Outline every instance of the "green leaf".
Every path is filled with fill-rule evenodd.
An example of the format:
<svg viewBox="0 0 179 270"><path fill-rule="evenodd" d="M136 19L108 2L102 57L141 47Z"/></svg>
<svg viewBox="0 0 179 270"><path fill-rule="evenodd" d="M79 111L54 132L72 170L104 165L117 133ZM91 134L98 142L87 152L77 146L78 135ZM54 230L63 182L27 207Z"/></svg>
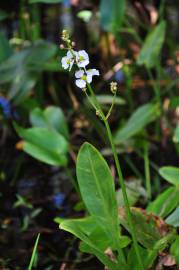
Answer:
<svg viewBox="0 0 179 270"><path fill-rule="evenodd" d="M57 52L57 46L51 43L40 40L35 42L34 44L20 51L13 54L0 64L0 84L4 84L6 83L11 84L7 87L9 88L8 97L10 99L14 99L16 104L22 100L26 96L29 91L33 89L40 73L44 70L46 65L50 59L50 58L54 57Z"/></svg>
<svg viewBox="0 0 179 270"><path fill-rule="evenodd" d="M175 187L170 187L161 194L152 202L151 202L147 208L147 212L152 213L159 216L164 218L165 217L173 210L176 208L179 203L179 190Z"/></svg>
<svg viewBox="0 0 179 270"><path fill-rule="evenodd" d="M170 252L172 256L173 255L175 258L177 265L178 267L179 265L179 236L177 236L176 240L173 242L170 248Z"/></svg>
<svg viewBox="0 0 179 270"><path fill-rule="evenodd" d="M146 40L145 40L142 48L138 57L137 62L138 65L145 65L149 68L150 68L154 67L156 63L159 58L160 51L162 47L164 41L166 29L166 23L165 21L161 21L159 25L158 25L153 29L151 33L148 34Z"/></svg>
<svg viewBox="0 0 179 270"><path fill-rule="evenodd" d="M36 254L37 256L37 249L40 237L40 232L37 236L33 250L30 262L28 268L28 270L31 270L33 267L35 260Z"/></svg>
<svg viewBox="0 0 179 270"><path fill-rule="evenodd" d="M115 237L118 232L118 216L117 203L115 193L114 181L109 168L106 162L99 152L92 145L88 143L84 143L81 148L78 155L77 160L77 177L82 197L87 209L92 216L95 216L102 226L104 226L108 234L112 236L115 243L116 241Z"/></svg>
<svg viewBox="0 0 179 270"><path fill-rule="evenodd" d="M97 225L97 221L95 217L85 217L87 218L78 219L74 220L74 219L65 220L61 222L60 227L62 229L71 233L77 237L85 243L89 248L87 251L95 255L104 265L108 266L110 270L118 270L120 266L116 263L111 261L108 256L105 255L103 250L104 250L104 245L103 238L98 238L94 239L94 234L91 240L91 237L90 239L91 233L95 229ZM121 266L122 266L124 270L127 269L121 262ZM99 243L100 241L102 241L102 247L100 242L100 245ZM105 245L106 246L107 242Z"/></svg>
<svg viewBox="0 0 179 270"><path fill-rule="evenodd" d="M35 158L50 165L55 165L57 166L62 165L62 166L66 165L67 161L66 154L68 150L68 144L64 137L55 131L53 130L49 130L45 128L34 128L24 129L20 127L16 124L14 124L16 130L20 137L26 141L23 144L23 150L30 155Z"/></svg>
<svg viewBox="0 0 179 270"><path fill-rule="evenodd" d="M62 110L60 108L53 106L48 106L44 111L39 108L35 108L34 111L33 109L30 115L30 120L33 126L38 127L43 127L50 128L55 130L61 134L67 139L69 138L69 135L67 123L64 115Z"/></svg>
<svg viewBox="0 0 179 270"><path fill-rule="evenodd" d="M12 53L12 49L7 38L6 37L3 32L0 32L0 63L7 59Z"/></svg>
<svg viewBox="0 0 179 270"><path fill-rule="evenodd" d="M114 139L116 144L122 143L127 140L131 137L135 135L139 132L148 124L156 119L159 115L160 114L158 104L154 104L148 103L150 104L146 104L138 108L132 115L124 126L124 127L119 129L116 134Z"/></svg>
<svg viewBox="0 0 179 270"><path fill-rule="evenodd" d="M171 212L173 213L169 215L165 221L166 223L173 226L174 227L179 227L179 207L177 207L174 212Z"/></svg>
<svg viewBox="0 0 179 270"><path fill-rule="evenodd" d="M144 210L139 208L131 207L131 211L136 231L137 240L146 248L148 249L152 249L156 248L156 243L157 241L161 241L161 239L168 235L170 231L170 227L165 224L163 220L159 217L149 214ZM120 221L125 228L130 232L130 227L127 220L126 211L121 207L119 211L119 217ZM166 238L162 241L161 245L157 245L158 250L159 248L165 244L167 244L167 238Z"/></svg>
<svg viewBox="0 0 179 270"><path fill-rule="evenodd" d="M179 143L179 124L178 124L175 130L173 140L175 143Z"/></svg>
<svg viewBox="0 0 179 270"><path fill-rule="evenodd" d="M139 246L138 248L141 256L143 260L144 268L145 269L149 269L153 264L153 263L157 256L157 251L153 251L147 250ZM129 267L129 269L136 270L140 269L140 267L136 254L136 252L133 244L132 246L128 253L127 259L127 263Z"/></svg>
<svg viewBox="0 0 179 270"><path fill-rule="evenodd" d="M159 172L162 177L167 181L172 184L179 187L179 168L174 167L170 166L167 166L160 168Z"/></svg>
<svg viewBox="0 0 179 270"><path fill-rule="evenodd" d="M115 32L119 30L122 24L124 18L125 10L125 0L110 0L112 1L106 0L101 0L100 5L100 21L102 26L104 30L112 32Z"/></svg>
<svg viewBox="0 0 179 270"><path fill-rule="evenodd" d="M29 0L29 4L39 3L50 4L57 4L63 1L61 0Z"/></svg>
<svg viewBox="0 0 179 270"><path fill-rule="evenodd" d="M143 188L140 180L134 179L135 180L126 182L126 189L130 206L131 206L135 205L141 195L143 198L147 198L147 195L145 189ZM123 206L125 205L123 196L121 188L117 191L117 197L118 205Z"/></svg>

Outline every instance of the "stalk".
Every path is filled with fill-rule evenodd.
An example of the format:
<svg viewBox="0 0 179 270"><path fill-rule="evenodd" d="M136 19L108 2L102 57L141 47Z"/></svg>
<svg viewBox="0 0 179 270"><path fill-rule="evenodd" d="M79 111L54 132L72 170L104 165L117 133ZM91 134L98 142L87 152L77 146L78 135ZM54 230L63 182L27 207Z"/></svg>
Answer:
<svg viewBox="0 0 179 270"><path fill-rule="evenodd" d="M119 183L121 187L124 201L125 209L126 209L127 217L130 228L131 233L134 246L136 254L140 267L140 269L138 270L144 270L144 268L138 245L137 240L135 227L132 218L132 214L130 210L130 206L127 194L125 183L122 172L118 157L114 142L112 134L108 121L105 116L97 100L93 90L90 84L87 84L90 93L91 93L93 100L94 98L95 105L100 112L100 115L105 125L108 137L109 140L111 145L112 151L114 158L117 171L119 179Z"/></svg>
<svg viewBox="0 0 179 270"><path fill-rule="evenodd" d="M146 184L146 188L149 201L150 199L151 201L151 183L150 170L149 155L149 151L148 147L149 148L147 144L145 145L144 146L144 164L145 174Z"/></svg>

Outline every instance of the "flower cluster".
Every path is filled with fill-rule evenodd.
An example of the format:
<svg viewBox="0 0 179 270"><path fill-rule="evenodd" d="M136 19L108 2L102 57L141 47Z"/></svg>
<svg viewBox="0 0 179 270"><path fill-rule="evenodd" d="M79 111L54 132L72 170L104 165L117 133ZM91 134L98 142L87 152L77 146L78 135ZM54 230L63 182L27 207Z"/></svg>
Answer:
<svg viewBox="0 0 179 270"><path fill-rule="evenodd" d="M62 65L62 67L66 70L72 71L71 70L74 64L79 68L79 70L75 72L76 82L77 87L84 89L85 89L88 83L89 85L92 81L92 77L96 75L97 76L99 76L99 71L96 69L88 69L87 71L86 66L90 63L89 61L89 57L85 50L76 51L72 49L72 46L70 46L71 42L69 39L69 37L66 32L64 32L62 38L65 42L66 41L68 49L66 56L63 57L61 61Z"/></svg>

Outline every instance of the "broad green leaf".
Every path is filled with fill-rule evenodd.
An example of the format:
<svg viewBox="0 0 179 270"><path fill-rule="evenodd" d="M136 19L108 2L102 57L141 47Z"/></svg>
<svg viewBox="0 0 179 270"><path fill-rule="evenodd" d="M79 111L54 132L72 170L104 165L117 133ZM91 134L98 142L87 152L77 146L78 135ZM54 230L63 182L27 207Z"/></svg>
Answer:
<svg viewBox="0 0 179 270"><path fill-rule="evenodd" d="M165 217L173 210L179 205L179 189L178 189L175 187L170 187L161 194L152 202L151 202L147 208L147 212L152 213L159 216L164 218Z"/></svg>
<svg viewBox="0 0 179 270"><path fill-rule="evenodd" d="M33 157L41 161L51 165L66 165L67 161L66 154L68 150L68 144L64 137L55 131L53 130L49 130L45 128L34 128L24 129L20 127L16 124L14 124L16 130L20 137L24 140L23 149L24 151Z"/></svg>
<svg viewBox="0 0 179 270"><path fill-rule="evenodd" d="M160 114L158 105L149 103L150 104L146 104L138 108L132 115L123 127L118 130L115 136L115 143L117 144L122 143L127 140L131 137L135 135L143 129L144 129L145 126L156 119L159 115Z"/></svg>
<svg viewBox="0 0 179 270"><path fill-rule="evenodd" d="M174 227L179 227L179 207L178 207L173 211L175 212L173 212L168 216L166 220L165 220L167 224L172 225Z"/></svg>
<svg viewBox="0 0 179 270"><path fill-rule="evenodd" d="M177 236L176 240L173 242L170 248L170 254L174 256L178 267L179 265L179 236Z"/></svg>
<svg viewBox="0 0 179 270"><path fill-rule="evenodd" d="M178 124L175 130L173 140L175 143L179 143L179 124Z"/></svg>
<svg viewBox="0 0 179 270"><path fill-rule="evenodd" d="M124 18L125 10L125 0L110 0L112 1L106 0L101 0L100 5L100 21L103 29L107 31L114 32L118 31L120 28L122 24Z"/></svg>
<svg viewBox="0 0 179 270"><path fill-rule="evenodd" d="M63 1L64 0L29 0L29 4L39 3L52 4L57 4Z"/></svg>
<svg viewBox="0 0 179 270"><path fill-rule="evenodd" d="M30 120L33 126L38 127L43 127L50 128L55 130L61 134L66 138L70 137L69 136L68 128L66 120L64 115L61 109L57 107L53 106L48 106L44 111L39 108L35 108L31 113L30 116Z"/></svg>
<svg viewBox="0 0 179 270"><path fill-rule="evenodd" d="M163 238L170 232L170 228L166 223L165 225L163 220L159 217L149 214L144 210L139 208L131 207L131 211L133 219L134 227L135 225L137 239L144 247L148 249L152 249L156 247L156 243L157 241L161 241L161 238ZM119 211L119 215L120 221L125 228L130 232L130 227L127 220L126 211L121 207ZM167 237L164 242L164 244L162 241L161 246L162 246L167 243ZM160 246L157 247L160 248Z"/></svg>
<svg viewBox="0 0 179 270"><path fill-rule="evenodd" d="M167 181L172 184L179 187L179 168L170 166L166 166L161 168L160 168L159 172L162 177Z"/></svg>
<svg viewBox="0 0 179 270"><path fill-rule="evenodd" d="M159 25L158 25L153 29L151 33L148 34L146 40L145 40L142 48L138 57L137 64L140 65L145 65L149 68L151 68L155 66L156 62L159 58L159 55L164 42L166 27L166 23L165 21L161 21Z"/></svg>
<svg viewBox="0 0 179 270"><path fill-rule="evenodd" d="M81 194L84 202L91 216L95 216L99 221L106 229L111 237L113 237L114 242L117 242L115 238L118 233L118 216L117 203L115 195L114 181L109 168L106 162L99 152L92 145L88 143L84 143L81 148L78 155L77 160L77 177Z"/></svg>
<svg viewBox="0 0 179 270"><path fill-rule="evenodd" d="M61 221L60 228L71 233L77 237L81 240L87 245L89 246L90 250L88 248L88 253L89 251L93 254L105 265L109 267L110 270L117 270L119 269L119 265L116 263L111 261L108 256L105 255L104 252L99 249L97 244L90 239L91 227L93 228L95 227L97 222L95 217L88 217L80 219L73 220L75 219ZM127 269L121 262L121 266L125 268L122 269L126 270L124 269L128 270ZM95 241L99 241L101 239L95 239Z"/></svg>

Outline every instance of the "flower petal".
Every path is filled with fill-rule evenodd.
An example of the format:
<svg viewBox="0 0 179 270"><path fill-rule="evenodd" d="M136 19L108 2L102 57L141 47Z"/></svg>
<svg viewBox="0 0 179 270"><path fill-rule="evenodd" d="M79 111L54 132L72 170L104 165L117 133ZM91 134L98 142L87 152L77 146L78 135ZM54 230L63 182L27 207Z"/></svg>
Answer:
<svg viewBox="0 0 179 270"><path fill-rule="evenodd" d="M69 65L67 62L68 58L66 57L67 56L63 57L61 61L62 65L62 66L64 69L68 69Z"/></svg>
<svg viewBox="0 0 179 270"><path fill-rule="evenodd" d="M77 62L77 64L78 67L83 67L84 68L89 64L89 60L84 60Z"/></svg>
<svg viewBox="0 0 179 270"><path fill-rule="evenodd" d="M71 59L72 58L76 55L76 53L73 49L72 51L68 51L67 53L67 57Z"/></svg>
<svg viewBox="0 0 179 270"><path fill-rule="evenodd" d="M79 88L83 88L82 89L86 87L86 81L79 79L77 81L76 79L76 84Z"/></svg>
<svg viewBox="0 0 179 270"><path fill-rule="evenodd" d="M78 67L83 67L83 68L87 65L89 64L89 57L85 50L80 50L82 51L77 52L76 56L76 60Z"/></svg>
<svg viewBox="0 0 179 270"><path fill-rule="evenodd" d="M88 74L86 78L87 82L90 84L92 81L92 75L90 74L91 75Z"/></svg>
<svg viewBox="0 0 179 270"><path fill-rule="evenodd" d="M79 70L75 72L75 77L77 78L81 78L83 76L84 72L83 70Z"/></svg>
<svg viewBox="0 0 179 270"><path fill-rule="evenodd" d="M92 76L96 75L99 76L99 71L96 69L90 69L86 71L87 75L91 75Z"/></svg>
<svg viewBox="0 0 179 270"><path fill-rule="evenodd" d="M84 50L80 50L78 53L78 55L83 57L85 59L89 59L89 57L86 51Z"/></svg>

